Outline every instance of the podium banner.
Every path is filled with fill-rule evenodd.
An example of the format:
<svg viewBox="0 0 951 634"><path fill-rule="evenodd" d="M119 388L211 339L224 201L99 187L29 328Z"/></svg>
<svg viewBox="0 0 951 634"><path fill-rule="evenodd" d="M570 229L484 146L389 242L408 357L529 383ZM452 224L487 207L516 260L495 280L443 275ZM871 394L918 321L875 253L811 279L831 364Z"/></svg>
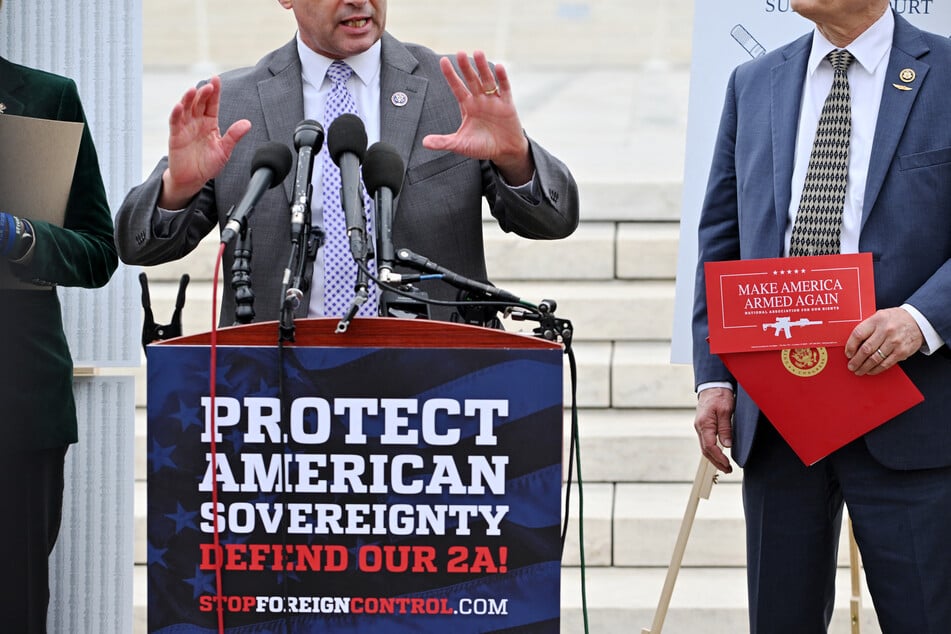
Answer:
<svg viewBox="0 0 951 634"><path fill-rule="evenodd" d="M148 360L148 632L183 633L216 631L219 602L227 632L444 633L557 632L560 612L560 537L562 434L562 355L561 350L350 348L289 347L284 350L285 375L281 378L277 347L219 347L216 403L218 506L212 503L211 408L208 384L209 349L203 346L150 346ZM215 576L220 568L224 596L217 596ZM286 396L283 408L277 393L282 380ZM220 531L220 546L214 547L214 524Z"/></svg>

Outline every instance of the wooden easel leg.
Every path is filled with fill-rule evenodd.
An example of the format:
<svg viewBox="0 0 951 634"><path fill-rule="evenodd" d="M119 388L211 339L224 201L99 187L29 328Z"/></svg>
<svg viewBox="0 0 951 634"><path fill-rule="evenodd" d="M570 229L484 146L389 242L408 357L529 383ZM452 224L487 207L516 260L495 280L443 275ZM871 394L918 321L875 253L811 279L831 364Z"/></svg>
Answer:
<svg viewBox="0 0 951 634"><path fill-rule="evenodd" d="M681 566L684 553L694 520L700 499L709 499L711 489L717 478L716 468L706 458L701 457L697 472L681 525L680 529L657 608L650 628L643 628L640 634L661 634L662 629L678 573Z"/></svg>

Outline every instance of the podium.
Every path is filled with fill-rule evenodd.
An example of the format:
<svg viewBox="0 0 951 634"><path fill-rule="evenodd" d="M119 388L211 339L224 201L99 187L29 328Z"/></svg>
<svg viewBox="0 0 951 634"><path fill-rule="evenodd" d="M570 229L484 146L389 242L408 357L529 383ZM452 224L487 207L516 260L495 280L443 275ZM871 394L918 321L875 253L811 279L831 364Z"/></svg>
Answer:
<svg viewBox="0 0 951 634"><path fill-rule="evenodd" d="M207 333L152 344L148 349L148 632L217 632L220 610L226 632L444 633L559 632L563 350L559 344L518 334L435 321L357 318L346 333L335 334L336 319L297 320L295 341L279 346L277 321L229 328L217 331L214 413L210 391L211 335Z"/></svg>

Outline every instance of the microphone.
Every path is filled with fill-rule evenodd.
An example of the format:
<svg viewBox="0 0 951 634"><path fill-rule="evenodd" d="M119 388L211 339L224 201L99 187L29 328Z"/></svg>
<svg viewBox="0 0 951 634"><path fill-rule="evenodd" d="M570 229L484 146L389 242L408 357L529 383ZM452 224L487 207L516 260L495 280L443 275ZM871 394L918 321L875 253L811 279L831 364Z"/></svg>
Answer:
<svg viewBox="0 0 951 634"><path fill-rule="evenodd" d="M417 270L439 273L446 282L461 289L479 292L490 298L509 302L520 303L521 299L513 294L497 287L467 278L441 266L425 257L405 248L400 248L397 253L399 260Z"/></svg>
<svg viewBox="0 0 951 634"><path fill-rule="evenodd" d="M404 176L404 162L396 149L387 143L377 142L367 150L363 168L364 182L370 194L374 197L377 221L376 228L378 251L377 257L380 280L390 281L394 260L394 246L392 240L393 206L394 198L399 194ZM391 281L400 281L398 277Z"/></svg>
<svg viewBox="0 0 951 634"><path fill-rule="evenodd" d="M295 148L298 153L294 188L291 209L291 236L294 241L302 234L310 205L312 190L311 185L315 151L319 152L324 140L324 129L317 121L307 119L300 122L296 127L293 139Z"/></svg>
<svg viewBox="0 0 951 634"><path fill-rule="evenodd" d="M339 116L330 124L327 141L330 155L335 164L341 169L341 202L345 216L351 252L356 260L362 260L366 254L365 232L366 228L362 197L360 193L360 166L366 153L367 137L363 122L355 115L347 113Z"/></svg>
<svg viewBox="0 0 951 634"><path fill-rule="evenodd" d="M251 177L243 198L233 207L228 220L221 233L221 242L226 244L231 242L239 232L245 228L248 217L265 191L280 184L288 175L292 161L291 151L283 144L278 142L268 142L257 149L252 160Z"/></svg>

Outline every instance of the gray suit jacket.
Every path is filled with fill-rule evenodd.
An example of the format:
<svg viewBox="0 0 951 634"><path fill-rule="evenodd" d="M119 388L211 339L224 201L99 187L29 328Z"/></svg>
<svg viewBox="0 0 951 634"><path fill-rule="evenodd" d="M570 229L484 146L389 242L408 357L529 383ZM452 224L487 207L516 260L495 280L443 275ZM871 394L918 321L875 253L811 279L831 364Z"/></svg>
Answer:
<svg viewBox="0 0 951 634"><path fill-rule="evenodd" d="M381 56L381 140L397 148L406 166L403 188L396 201L393 240L396 247L406 247L461 275L483 281L487 280L482 233L481 207L484 196L502 229L533 239L565 238L576 228L580 216L577 187L567 168L533 141L531 146L543 199L534 206L506 188L490 163L422 147L423 136L455 132L460 123L459 107L439 69L439 57L427 48L402 43L384 33ZM130 191L116 216L116 239L121 259L130 264L155 265L187 255L215 226L223 227L230 207L239 200L247 186L253 153L265 141L280 141L292 149L294 128L303 118L301 66L294 40L263 58L256 66L222 74L222 92L219 119L222 131L240 118L250 119L253 128L237 146L224 170L204 187L183 213L167 214L155 208L167 159L162 159L146 182ZM293 174L279 187L266 191L249 220L254 250L252 268L256 321L279 319L281 278L290 254L290 218L288 209L293 187ZM221 311L221 324L231 325L234 314L234 293L226 286ZM454 299L456 292L443 283L420 284L433 298ZM410 97L403 108L391 104L391 96L399 90ZM229 277L234 254L228 247L223 269ZM452 311L441 309L432 311L435 318L448 319ZM297 313L306 317L309 291Z"/></svg>
<svg viewBox="0 0 951 634"><path fill-rule="evenodd" d="M858 250L872 253L877 309L912 304L931 322L946 344L930 357L919 352L900 364L925 397L925 401L865 435L868 450L883 464L893 469L920 469L951 465L951 274L951 133L947 105L951 99L951 43L947 38L920 31L896 14L894 36L867 177ZM696 383L733 380L719 359L709 353L703 261L781 257L789 204L794 193L790 189L801 96L812 34L737 68L730 79L700 223L699 235L700 261L697 274L694 320L694 365ZM750 453L760 413L756 403L739 387L735 411L733 457L742 467ZM903 69L913 69L916 78L907 91L892 88Z"/></svg>

